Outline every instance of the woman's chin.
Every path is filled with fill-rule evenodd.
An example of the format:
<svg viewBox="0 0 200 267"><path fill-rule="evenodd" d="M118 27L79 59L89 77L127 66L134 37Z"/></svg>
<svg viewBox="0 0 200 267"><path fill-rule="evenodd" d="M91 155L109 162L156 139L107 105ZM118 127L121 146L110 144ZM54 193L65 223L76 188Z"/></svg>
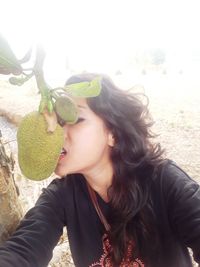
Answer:
<svg viewBox="0 0 200 267"><path fill-rule="evenodd" d="M57 166L55 170L54 171L55 174L61 177L66 175L67 174L63 174L65 173Z"/></svg>
<svg viewBox="0 0 200 267"><path fill-rule="evenodd" d="M69 174L75 173L69 170L64 169L66 170L64 170L59 166L58 165L54 171L54 173L62 178L63 177Z"/></svg>
<svg viewBox="0 0 200 267"><path fill-rule="evenodd" d="M78 173L81 171L77 168L73 168L71 165L71 168L66 168L66 164L64 167L63 165L58 163L54 171L55 174L61 177L63 177L70 174Z"/></svg>

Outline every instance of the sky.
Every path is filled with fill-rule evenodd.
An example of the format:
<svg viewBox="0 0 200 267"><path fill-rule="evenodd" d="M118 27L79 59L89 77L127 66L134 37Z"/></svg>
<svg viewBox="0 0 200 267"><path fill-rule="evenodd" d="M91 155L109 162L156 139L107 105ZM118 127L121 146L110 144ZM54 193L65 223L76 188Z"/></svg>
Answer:
<svg viewBox="0 0 200 267"><path fill-rule="evenodd" d="M131 55L134 55L138 51L154 48L162 48L171 53L173 58L175 54L180 60L183 55L190 54L191 50L200 51L200 39L199 35L200 15L199 17L200 4L199 0L172 0L104 0L26 0L12 0L0 1L1 12L0 21L0 32L6 37L18 58L22 57L31 45L38 42L42 43L47 52L47 56L45 66L46 75L53 81L61 81L66 73L66 66L69 66L76 71L86 70L91 71L108 72L125 66Z"/></svg>

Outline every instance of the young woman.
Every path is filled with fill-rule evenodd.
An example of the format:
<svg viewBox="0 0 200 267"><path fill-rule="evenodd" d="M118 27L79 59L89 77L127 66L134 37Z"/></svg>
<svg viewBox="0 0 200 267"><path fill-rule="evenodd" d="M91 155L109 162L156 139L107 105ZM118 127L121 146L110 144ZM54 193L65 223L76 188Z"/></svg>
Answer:
<svg viewBox="0 0 200 267"><path fill-rule="evenodd" d="M147 108L134 94L118 89L107 76L102 75L102 91L98 97L87 99L75 99L79 108L79 118L76 124L72 125L63 124L65 139L63 151L56 168L55 173L62 178L54 180L43 192L36 203L35 207L28 212L15 233L0 249L0 267L46 267L52 256L52 251L61 236L64 226L67 226L70 247L74 262L76 267L117 267L191 267L192 263L187 248L191 248L196 262L200 263L200 186L173 162L163 158L161 149L158 144L154 144L151 129L152 123ZM98 75L90 73L72 76L67 82L68 84L85 81L90 81Z"/></svg>

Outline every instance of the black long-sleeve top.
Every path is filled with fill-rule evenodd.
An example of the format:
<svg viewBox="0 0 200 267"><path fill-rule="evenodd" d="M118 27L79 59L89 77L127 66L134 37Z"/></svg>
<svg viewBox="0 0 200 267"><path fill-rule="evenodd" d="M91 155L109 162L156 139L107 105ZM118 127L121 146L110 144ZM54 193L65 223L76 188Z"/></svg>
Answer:
<svg viewBox="0 0 200 267"><path fill-rule="evenodd" d="M55 179L43 192L33 208L28 211L14 235L0 247L0 267L46 267L52 256L52 252L58 241L62 233L64 225L67 229L70 247L75 266L80 267L110 266L107 257L109 246L108 239L102 244L102 238L105 234L104 228L90 199L85 179L81 174L73 174L61 179ZM168 161L157 176L152 180L151 193L159 232L165 244L157 251L158 257L159 267L191 267L192 265L190 257L188 253L187 247L191 248L196 262L200 263L200 186L194 181L182 170L171 161ZM100 206L105 216L109 215L110 204L103 201L103 200L97 193L97 198ZM137 259L129 265L121 265L122 267L133 266L141 267L146 266L142 259ZM107 265L104 264L107 259ZM169 255L168 259L165 255Z"/></svg>

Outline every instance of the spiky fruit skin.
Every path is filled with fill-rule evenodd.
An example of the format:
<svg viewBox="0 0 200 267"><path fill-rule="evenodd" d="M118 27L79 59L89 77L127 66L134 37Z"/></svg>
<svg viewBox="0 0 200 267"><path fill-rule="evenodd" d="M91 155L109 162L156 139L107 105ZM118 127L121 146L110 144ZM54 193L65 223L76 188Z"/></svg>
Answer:
<svg viewBox="0 0 200 267"><path fill-rule="evenodd" d="M18 159L20 168L23 175L29 179L39 181L48 178L54 171L58 161L63 144L64 140L64 134L63 130L61 126L57 125L56 129L53 133L47 132L47 124L43 115L37 112L31 112L24 117L19 126L17 134L18 150Z"/></svg>

